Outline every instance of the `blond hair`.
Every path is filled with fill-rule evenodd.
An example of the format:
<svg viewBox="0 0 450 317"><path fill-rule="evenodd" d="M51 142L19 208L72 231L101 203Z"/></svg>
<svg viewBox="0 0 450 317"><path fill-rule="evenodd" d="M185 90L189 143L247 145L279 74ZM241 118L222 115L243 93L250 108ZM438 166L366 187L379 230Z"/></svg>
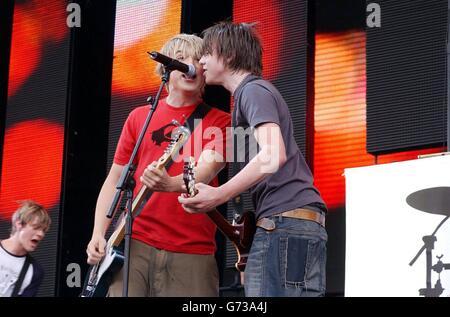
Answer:
<svg viewBox="0 0 450 317"><path fill-rule="evenodd" d="M21 202L21 206L15 211L12 217L12 222L11 235L14 235L17 229L16 226L16 222L19 221L24 225L34 222L36 218L38 226L44 230L44 232L47 232L51 224L51 220L49 215L45 208L37 203L31 200L26 200Z"/></svg>
<svg viewBox="0 0 450 317"><path fill-rule="evenodd" d="M199 37L195 35L187 34L182 33L174 36L167 42L164 45L161 49L162 54L175 59L178 52L180 52L185 57L191 57L196 60L200 60L202 53L202 48L203 40ZM156 67L156 73L160 76L162 76L164 72L164 66L158 63Z"/></svg>

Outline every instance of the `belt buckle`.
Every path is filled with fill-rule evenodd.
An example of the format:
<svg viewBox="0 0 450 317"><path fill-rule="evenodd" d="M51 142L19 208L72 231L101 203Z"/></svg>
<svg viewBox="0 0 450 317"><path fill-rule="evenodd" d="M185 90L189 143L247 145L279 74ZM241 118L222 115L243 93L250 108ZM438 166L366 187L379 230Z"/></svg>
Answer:
<svg viewBox="0 0 450 317"><path fill-rule="evenodd" d="M276 227L275 223L272 219L266 218L262 218L257 221L256 226L260 227L266 230L267 231L273 231Z"/></svg>

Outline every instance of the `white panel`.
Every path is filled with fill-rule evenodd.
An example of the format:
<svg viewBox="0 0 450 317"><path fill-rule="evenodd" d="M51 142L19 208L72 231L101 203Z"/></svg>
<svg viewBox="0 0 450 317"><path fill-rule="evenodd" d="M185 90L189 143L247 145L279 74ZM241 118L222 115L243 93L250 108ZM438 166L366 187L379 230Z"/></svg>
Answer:
<svg viewBox="0 0 450 317"><path fill-rule="evenodd" d="M426 188L439 187L450 187L450 156L446 155L402 162L348 169L345 170L346 184L346 259L345 296L419 296L419 289L426 287L426 251L422 254L412 266L408 265L423 245L423 236L431 234L446 216L418 210L407 204L406 197L412 193ZM436 233L437 241L432 252L432 265L437 263L436 255L444 255L442 262L450 264L450 221L447 221ZM443 270L440 277L444 290L441 296L450 296L450 271ZM432 270L430 287L434 287L439 275ZM446 212L450 211L449 205Z"/></svg>

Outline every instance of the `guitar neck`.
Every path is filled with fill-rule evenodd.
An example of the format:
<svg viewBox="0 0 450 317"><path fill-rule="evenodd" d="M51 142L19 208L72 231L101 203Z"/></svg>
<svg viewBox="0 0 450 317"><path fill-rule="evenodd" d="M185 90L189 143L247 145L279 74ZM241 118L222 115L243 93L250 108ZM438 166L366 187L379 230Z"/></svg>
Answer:
<svg viewBox="0 0 450 317"><path fill-rule="evenodd" d="M141 206L145 205L149 197L152 192L149 188L144 185L142 186L132 203L132 216L135 217L137 213ZM108 241L109 245L118 247L122 241L124 237L125 231L125 219L126 218L122 217L114 232Z"/></svg>
<svg viewBox="0 0 450 317"><path fill-rule="evenodd" d="M163 170L169 162L171 158L172 160L178 153L178 152L186 142L190 135L190 131L186 127L182 126L175 120L173 120L172 123L178 125L177 129L177 138L173 137L171 142L164 153L159 159L156 164L155 169ZM149 188L144 185L142 185L138 193L134 199L132 203L132 208L131 212L133 217L138 216L141 211L144 207L150 196L152 192ZM113 246L119 246L122 241L124 237L125 229L125 218L122 213L122 217L114 232L108 241L108 245Z"/></svg>

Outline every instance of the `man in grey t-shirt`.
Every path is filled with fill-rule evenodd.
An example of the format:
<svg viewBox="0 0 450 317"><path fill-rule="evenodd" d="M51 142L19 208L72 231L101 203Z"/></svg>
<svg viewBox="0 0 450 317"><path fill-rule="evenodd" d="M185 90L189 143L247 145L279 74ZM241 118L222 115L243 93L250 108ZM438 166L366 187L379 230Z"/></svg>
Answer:
<svg viewBox="0 0 450 317"><path fill-rule="evenodd" d="M239 24L224 22L213 26L204 31L204 53L200 62L203 66L207 84L222 85L234 95L235 107L233 114L233 126L241 132L251 128L252 134L243 133L247 138L245 144L244 167L239 173L222 186L215 188L202 184L197 184L198 194L192 198L178 198L186 211L194 213L208 211L249 189L255 208L257 227L245 270L245 296L323 296L325 292L325 272L327 235L325 229L325 215L327 210L318 190L314 187L312 174L294 139L292 122L288 108L283 98L275 87L260 77L262 72L262 48L258 37L252 25L243 23ZM235 158L241 155L238 148ZM251 150L256 141L256 151Z"/></svg>

